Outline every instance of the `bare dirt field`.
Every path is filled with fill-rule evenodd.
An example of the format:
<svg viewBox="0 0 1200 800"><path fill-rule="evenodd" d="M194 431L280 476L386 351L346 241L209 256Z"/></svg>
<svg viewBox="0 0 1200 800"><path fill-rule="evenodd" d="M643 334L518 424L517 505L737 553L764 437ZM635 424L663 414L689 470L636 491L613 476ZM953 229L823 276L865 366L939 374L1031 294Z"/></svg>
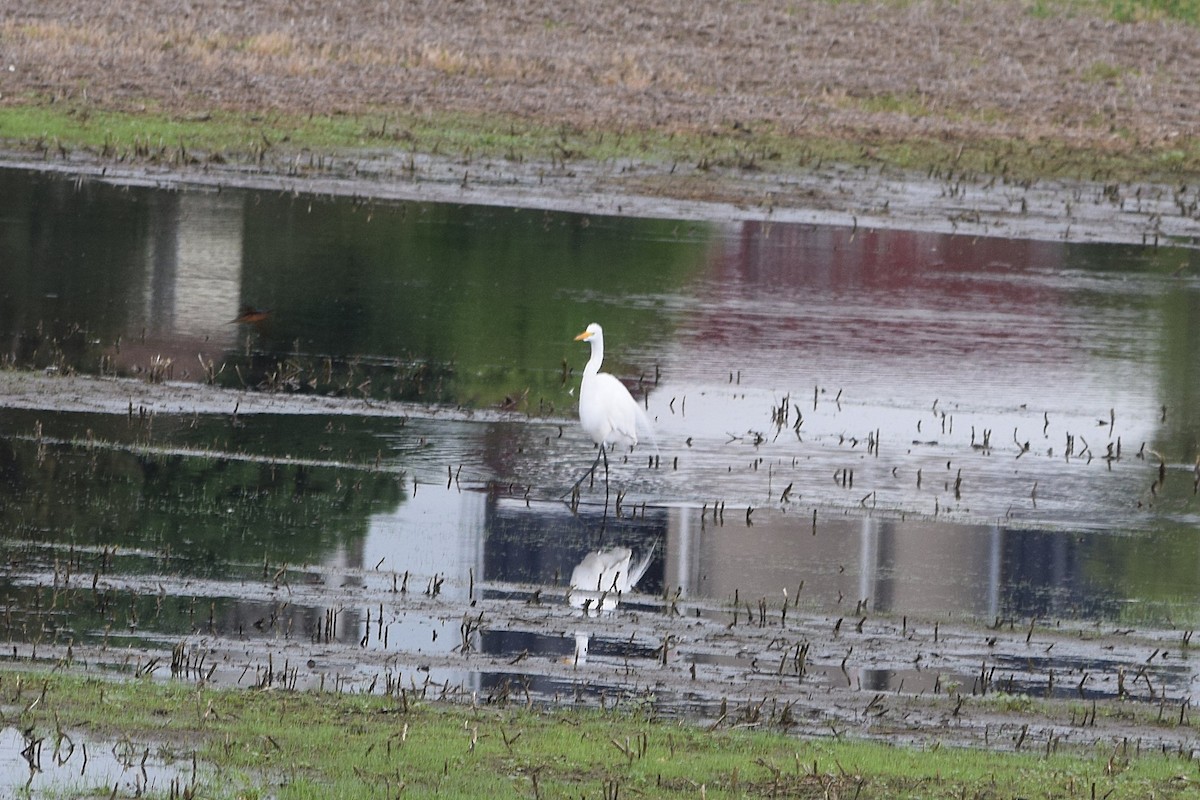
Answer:
<svg viewBox="0 0 1200 800"><path fill-rule="evenodd" d="M566 0L493 3L474 1L296 3L231 0L221 3L118 0L100 5L72 0L15 0L0 13L5 73L0 82L6 102L27 97L85 99L103 109L157 107L182 113L224 108L353 114L368 110L488 112L611 130L699 130L769 124L788 132L843 135L861 141L912 137L1054 139L1099 148L1137 148L1195 135L1200 125L1200 49L1194 28L1174 22L1117 23L1084 13L1037 15L1027 2L911 2L778 3L725 0L688 6L656 0L631 7Z"/></svg>

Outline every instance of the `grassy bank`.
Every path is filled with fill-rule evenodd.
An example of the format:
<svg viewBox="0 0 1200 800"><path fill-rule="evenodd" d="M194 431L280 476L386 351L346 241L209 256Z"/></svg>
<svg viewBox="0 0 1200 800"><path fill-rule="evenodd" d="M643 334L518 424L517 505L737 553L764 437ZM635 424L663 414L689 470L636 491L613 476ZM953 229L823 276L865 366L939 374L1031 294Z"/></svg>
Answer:
<svg viewBox="0 0 1200 800"><path fill-rule="evenodd" d="M453 5L437 16L361 5L333 25L309 17L293 18L287 4L257 5L253 14L233 3L198 20L178 18L171 4L138 5L126 0L103 15L62 13L50 21L34 3L0 21L7 81L0 88L0 143L56 160L86 152L94 158L152 164L248 163L286 169L378 149L462 159L501 158L559 164L620 158L707 171L715 167L786 174L828 162L1020 181L1048 178L1176 183L1200 176L1200 146L1189 110L1195 106L1195 29L1200 26L1200 0L1042 0L936 3L884 0L789 4L754 3L711 9L682 25L670 4L643 7L635 14L596 14L590 4L532 3L515 10ZM648 190L687 197L705 193L693 180L659 180Z"/></svg>
<svg viewBox="0 0 1200 800"><path fill-rule="evenodd" d="M1099 13L1108 19L1122 23L1163 20L1176 20L1200 27L1200 0L1032 0L1031 7L1033 12L1049 16L1067 13Z"/></svg>
<svg viewBox="0 0 1200 800"><path fill-rule="evenodd" d="M1034 181L1048 178L1110 182L1185 182L1200 174L1200 140L1190 140L1149 148L1115 138L1104 148L1076 146L1068 142L989 139L962 141L927 138L889 138L881 134L857 139L790 135L763 124L750 133L745 128L696 132L586 130L489 115L446 114L406 115L383 109L358 115L301 115L216 111L180 115L151 110L132 112L105 110L72 103L31 101L0 108L0 138L6 146L52 162L82 156L103 162L202 168L206 165L243 164L318 173L338 159L382 151L448 157L468 166L472 159L500 159L568 166L574 163L631 160L669 169L644 189L670 196L702 198L708 191L706 176L719 170L783 175L835 163L874 169L883 168L980 180Z"/></svg>
<svg viewBox="0 0 1200 800"><path fill-rule="evenodd" d="M1015 751L1013 742L996 743L1004 751L980 752L935 747L913 748L846 740L801 741L748 725L706 727L653 719L640 711L540 711L514 707L469 707L420 701L399 689L388 696L211 689L180 682L114 681L54 673L0 672L0 701L5 721L40 742L41 759L60 758L69 745L98 752L115 746L177 766L178 777L164 786L143 787L151 797L283 798L477 797L504 798L597 797L853 797L857 798L970 797L1164 798L1190 796L1199 777L1195 761L1177 755L1141 752L1131 742L1075 754ZM107 797L112 786L89 784L85 758L74 784L57 788L69 797L88 792Z"/></svg>

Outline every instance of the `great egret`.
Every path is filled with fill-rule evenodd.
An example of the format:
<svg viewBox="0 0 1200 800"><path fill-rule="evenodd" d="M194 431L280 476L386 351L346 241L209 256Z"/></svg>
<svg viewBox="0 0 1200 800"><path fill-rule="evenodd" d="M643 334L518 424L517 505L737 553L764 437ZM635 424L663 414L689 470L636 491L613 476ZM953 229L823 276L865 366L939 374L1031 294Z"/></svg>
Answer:
<svg viewBox="0 0 1200 800"><path fill-rule="evenodd" d="M593 473L600 460L604 460L607 494L608 464L606 450L618 445L632 447L638 443L637 423L642 411L626 387L612 374L599 371L604 356L604 340L602 326L592 322L574 341L588 341L592 352L583 372L579 398L579 415L582 428L598 446L600 451L588 474Z"/></svg>

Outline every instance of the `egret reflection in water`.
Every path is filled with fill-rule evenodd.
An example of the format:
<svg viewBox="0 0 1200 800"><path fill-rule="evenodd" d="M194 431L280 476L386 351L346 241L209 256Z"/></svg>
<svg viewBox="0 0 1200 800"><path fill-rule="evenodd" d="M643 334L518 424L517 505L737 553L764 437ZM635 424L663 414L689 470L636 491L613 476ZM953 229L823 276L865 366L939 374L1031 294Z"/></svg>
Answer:
<svg viewBox="0 0 1200 800"><path fill-rule="evenodd" d="M585 614L616 610L623 594L633 590L646 572L658 547L654 544L638 563L633 564L633 551L627 547L616 547L589 552L573 570L570 581L569 601L572 607L584 609Z"/></svg>
<svg viewBox="0 0 1200 800"><path fill-rule="evenodd" d="M628 547L614 547L589 552L572 571L568 596L569 605L582 610L585 616L614 611L624 594L633 590L649 568L658 547L655 542L639 562L633 564L633 550ZM590 633L583 630L576 630L574 635L575 643L574 663L578 666L586 663L589 649Z"/></svg>

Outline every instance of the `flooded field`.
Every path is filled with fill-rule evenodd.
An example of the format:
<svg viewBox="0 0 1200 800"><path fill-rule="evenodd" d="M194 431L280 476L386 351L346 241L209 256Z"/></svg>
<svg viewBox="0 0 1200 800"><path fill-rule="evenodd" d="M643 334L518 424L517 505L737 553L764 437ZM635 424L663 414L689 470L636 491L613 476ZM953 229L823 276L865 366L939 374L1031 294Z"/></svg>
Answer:
<svg viewBox="0 0 1200 800"><path fill-rule="evenodd" d="M1185 747L1191 728L1076 716L1093 700L1129 700L1145 718L1185 719L1198 675L1188 649L1200 599L1200 538L1197 533L1200 256L1195 249L1067 243L760 222L716 224L237 190L178 192L0 169L0 516L4 654L14 660L251 685L401 692L498 702L634 703L717 721L770 721L810 731L990 742L1030 726L986 697L1076 700L1084 705L1039 723L1040 746L1134 734L1148 746ZM593 320L605 325L607 370L625 379L653 422L656 439L612 460L608 503L602 476L569 491L597 454L574 415L586 347L572 338Z"/></svg>

